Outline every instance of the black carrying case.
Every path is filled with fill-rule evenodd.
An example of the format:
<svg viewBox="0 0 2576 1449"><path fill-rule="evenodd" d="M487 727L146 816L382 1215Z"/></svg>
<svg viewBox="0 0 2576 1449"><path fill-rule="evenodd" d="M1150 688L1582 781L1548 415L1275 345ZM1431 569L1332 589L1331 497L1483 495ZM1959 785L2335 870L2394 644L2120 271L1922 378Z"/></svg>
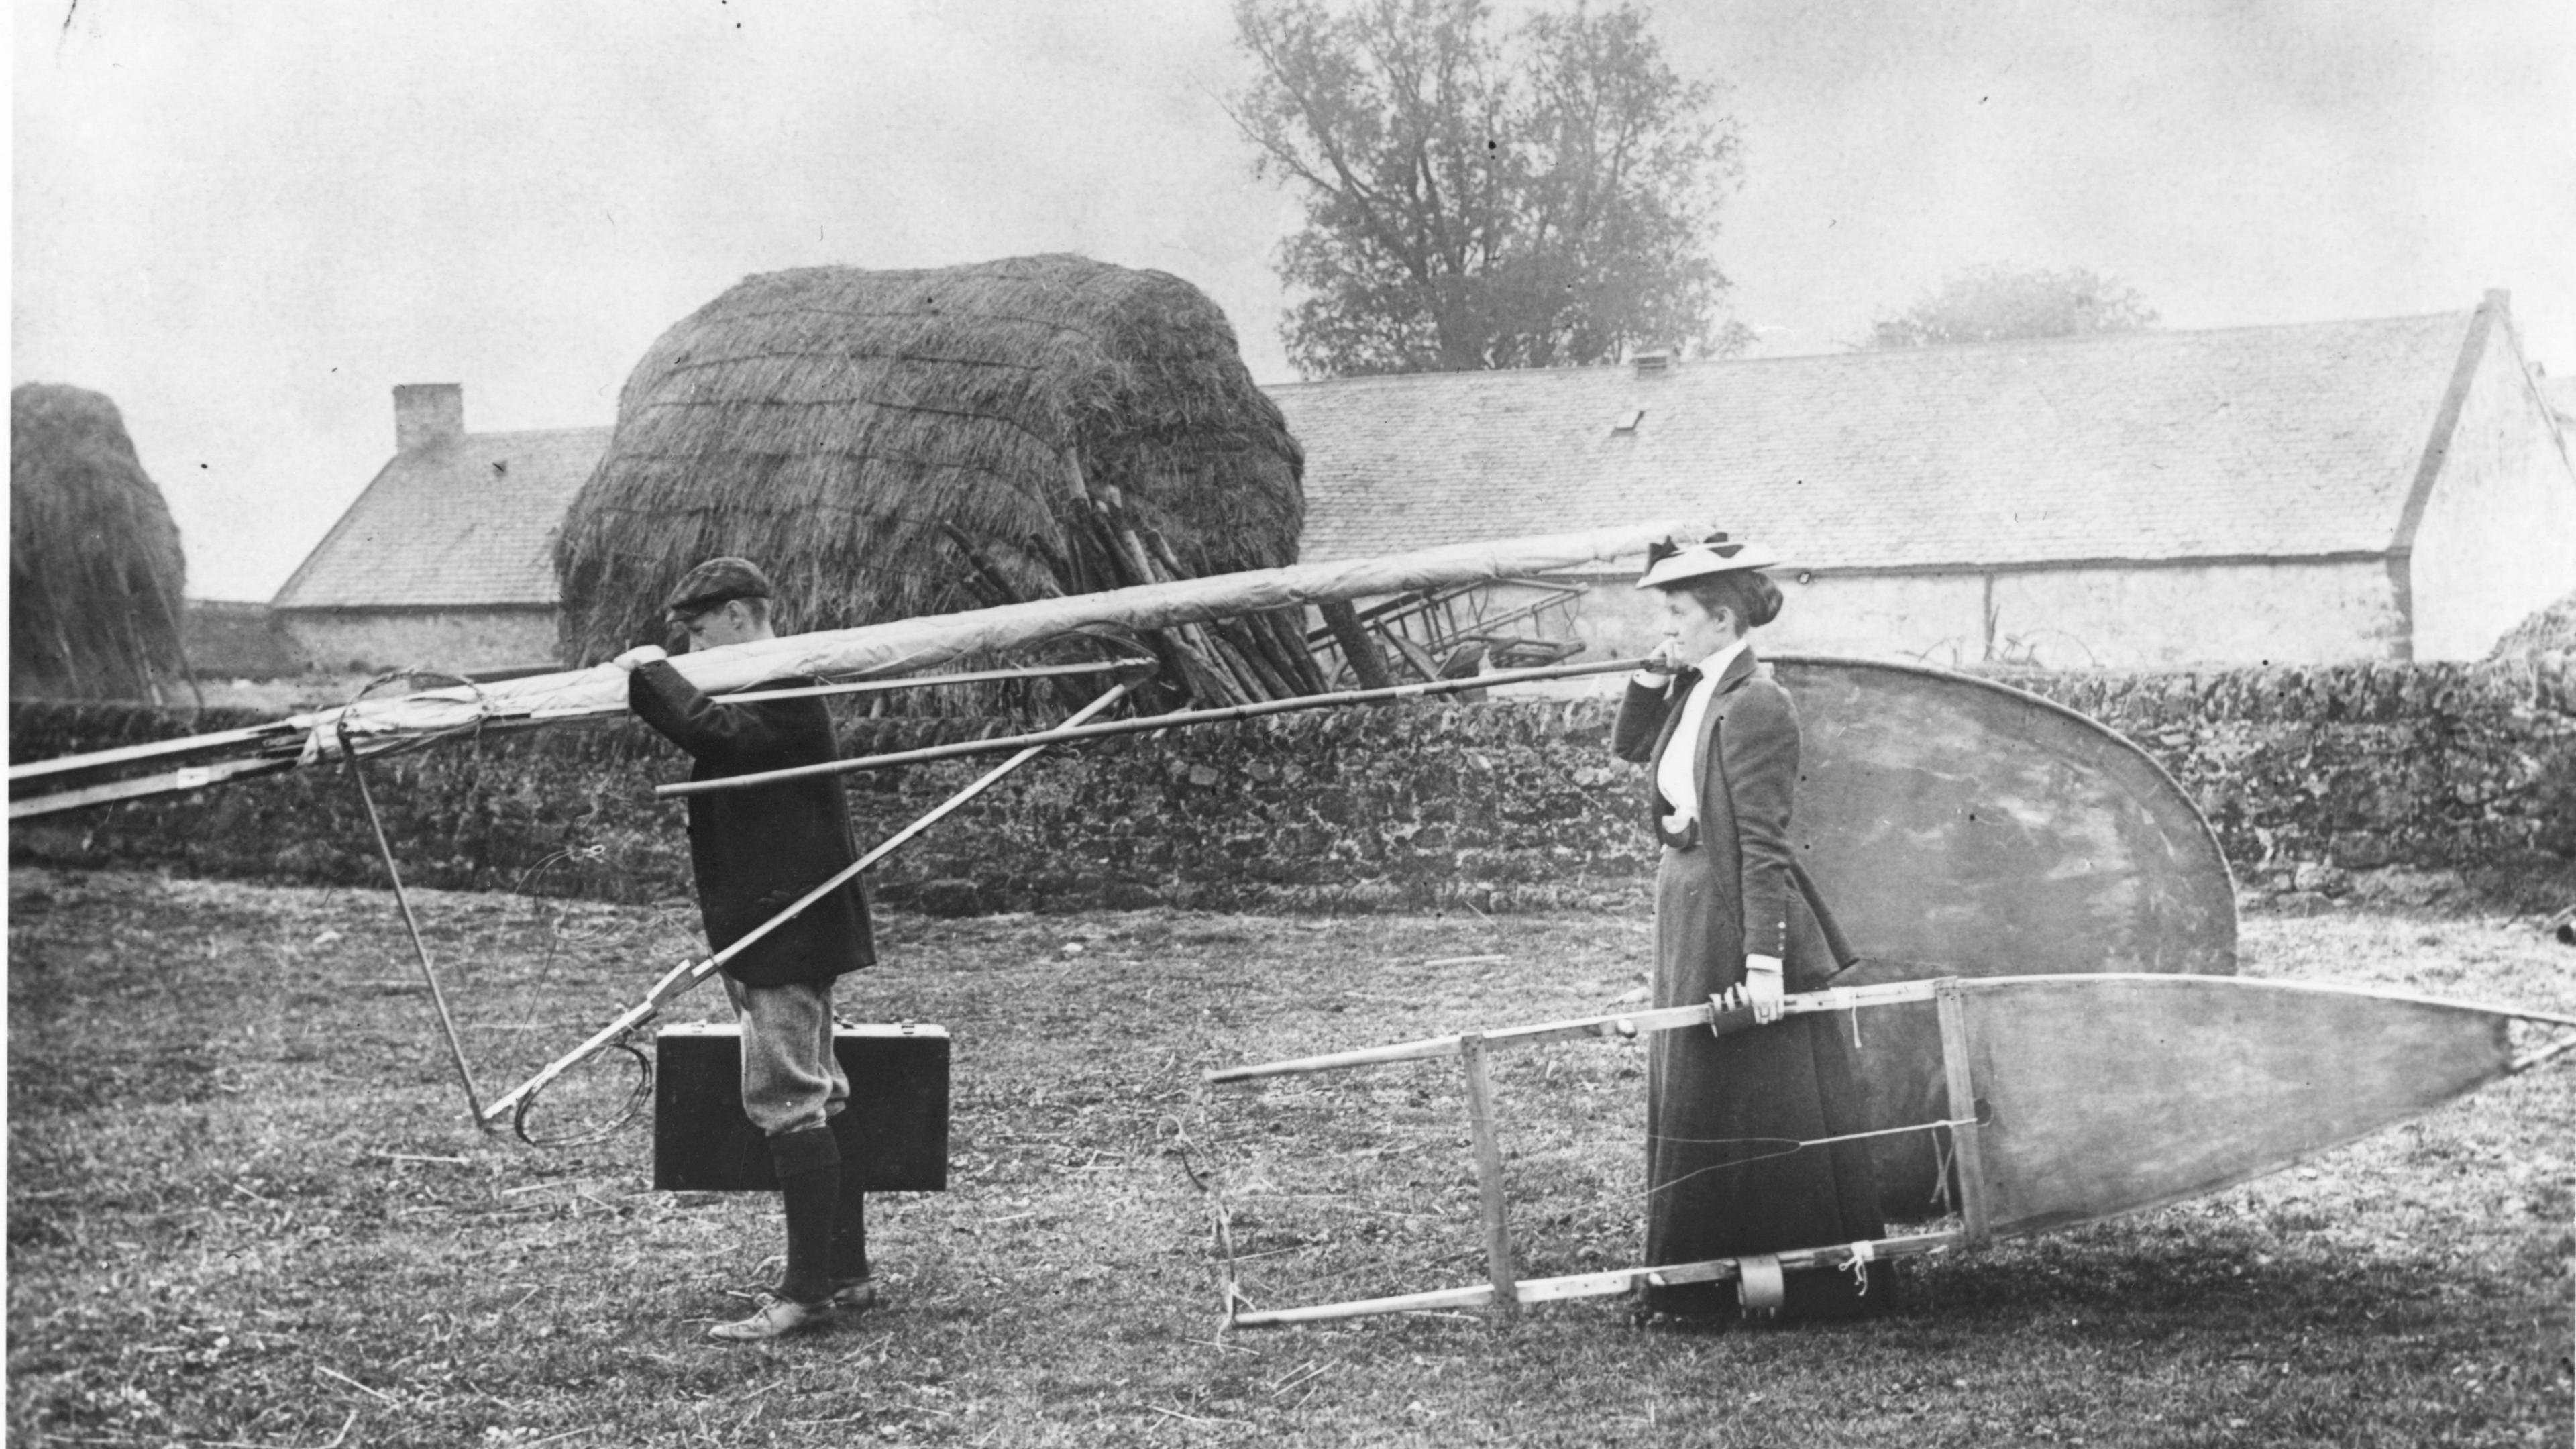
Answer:
<svg viewBox="0 0 2576 1449"><path fill-rule="evenodd" d="M849 1105L834 1124L843 1155L864 1163L866 1191L944 1191L947 1171L950 1040L944 1028L933 1025L839 1025L835 1028L835 1054L851 1085ZM664 1027L655 1041L653 1188L660 1190L715 1191L773 1191L777 1185L766 1140L743 1113L740 1085L740 1028L731 1023L681 1023Z"/></svg>

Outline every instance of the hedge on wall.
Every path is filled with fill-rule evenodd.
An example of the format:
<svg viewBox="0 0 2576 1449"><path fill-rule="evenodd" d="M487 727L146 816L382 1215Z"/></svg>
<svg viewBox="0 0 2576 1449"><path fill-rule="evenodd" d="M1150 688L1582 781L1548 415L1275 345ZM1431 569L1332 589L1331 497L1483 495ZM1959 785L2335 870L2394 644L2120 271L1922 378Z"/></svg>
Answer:
<svg viewBox="0 0 2576 1449"><path fill-rule="evenodd" d="M1417 706L1298 715L1114 741L1035 762L880 866L870 884L886 903L945 914L1159 904L1216 909L1544 908L1643 904L1653 854L1636 821L1641 771L1609 761L1610 701ZM2497 875L2576 894L2576 667L2560 657L2479 665L2369 666L2154 675L2018 674L2005 680L2100 718L2145 745L2210 815L2241 881L2286 888L2317 872L2393 866ZM649 901L688 894L681 807L650 788L684 773L676 751L641 727L630 723L495 736L372 762L366 767L408 882ZM24 822L11 832L11 860L307 883L381 884L383 872L347 769L337 767ZM33 759L250 722L114 706L13 704L12 758ZM988 756L848 777L861 839L880 840L992 767ZM844 724L845 753L876 753L1008 730L1007 722L859 719Z"/></svg>
<svg viewBox="0 0 2576 1449"><path fill-rule="evenodd" d="M870 878L880 898L945 913L1161 903L1212 908L1367 908L1474 900L1481 908L1582 904L1639 890L1651 858L1634 825L1633 788L1607 785L1608 709L1579 704L1320 713L1103 743L1033 763L899 853ZM653 796L652 784L684 774L678 752L637 724L495 736L367 763L368 777L408 882L459 889L511 889L641 901L688 891L682 805ZM343 766L24 822L12 835L13 861L168 869L197 874L316 883L382 883L362 804ZM12 751L25 760L178 734L177 721L144 708L14 706ZM888 836L993 767L989 756L849 776L850 796L862 841ZM1007 722L860 718L842 727L844 754L880 753L1005 731ZM209 731L250 721L208 715L187 728Z"/></svg>
<svg viewBox="0 0 2576 1449"><path fill-rule="evenodd" d="M2390 866L2523 876L2576 893L2576 654L2464 665L2366 665L2130 675L2002 675L2004 681L2054 698L2131 736L2165 764L2210 818L2241 881L2279 887L2316 868L2357 872Z"/></svg>

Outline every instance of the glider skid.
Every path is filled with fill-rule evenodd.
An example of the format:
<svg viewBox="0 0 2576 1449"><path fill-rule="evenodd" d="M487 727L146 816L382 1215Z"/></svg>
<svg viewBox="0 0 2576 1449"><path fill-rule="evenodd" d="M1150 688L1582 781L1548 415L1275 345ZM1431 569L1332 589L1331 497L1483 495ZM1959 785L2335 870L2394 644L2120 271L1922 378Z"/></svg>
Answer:
<svg viewBox="0 0 2576 1449"><path fill-rule="evenodd" d="M1767 1277L1775 1290L1781 1272L1847 1268L1853 1265L1941 1251L1959 1245L1963 1236L1958 1231L1942 1231L1764 1255L1649 1268L1632 1268L1518 1281L1512 1289L1511 1304L1531 1304L1589 1297L1620 1296L1650 1286L1743 1280L1747 1307L1759 1308L1756 1286ZM1227 1320L1230 1327L1267 1327L1393 1313L1492 1307L1498 1302L1494 1286L1485 1284L1379 1298L1267 1311L1236 1312Z"/></svg>

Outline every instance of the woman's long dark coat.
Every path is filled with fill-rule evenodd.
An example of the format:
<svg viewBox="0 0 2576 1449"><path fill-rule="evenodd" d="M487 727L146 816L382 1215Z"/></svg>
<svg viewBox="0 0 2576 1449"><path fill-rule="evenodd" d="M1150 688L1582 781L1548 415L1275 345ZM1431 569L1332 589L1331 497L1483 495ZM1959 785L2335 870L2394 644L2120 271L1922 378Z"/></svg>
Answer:
<svg viewBox="0 0 2576 1449"><path fill-rule="evenodd" d="M711 947L727 948L858 858L842 779L826 775L687 797L689 840L703 923ZM668 662L639 665L629 676L629 709L692 756L694 781L828 762L838 757L830 717L821 700L812 698L727 704L709 699ZM855 878L725 964L725 973L749 987L823 983L875 962L871 924L860 882Z"/></svg>
<svg viewBox="0 0 2576 1449"><path fill-rule="evenodd" d="M1883 1235L1866 1142L1786 1151L1789 1145L1858 1130L1861 1124L1842 1015L1795 1016L1724 1040L1694 1030L1656 1033L1649 1046L1647 1264L1671 1264L1862 1240ZM1658 871L1654 1006L1693 1005L1743 982L1748 953L1782 957L1788 992L1819 990L1836 967L1795 879L1789 828L1798 773L1799 727L1793 703L1747 648L1728 663L1702 723L1698 842L1683 850L1666 843ZM1684 697L1681 688L1653 689L1631 683L1614 730L1613 749L1621 758L1649 764L1649 796ZM1784 1317L1836 1317L1862 1308L1855 1279L1840 1271L1789 1274ZM1649 1289L1648 1307L1675 1313L1711 1313L1735 1306L1732 1284Z"/></svg>

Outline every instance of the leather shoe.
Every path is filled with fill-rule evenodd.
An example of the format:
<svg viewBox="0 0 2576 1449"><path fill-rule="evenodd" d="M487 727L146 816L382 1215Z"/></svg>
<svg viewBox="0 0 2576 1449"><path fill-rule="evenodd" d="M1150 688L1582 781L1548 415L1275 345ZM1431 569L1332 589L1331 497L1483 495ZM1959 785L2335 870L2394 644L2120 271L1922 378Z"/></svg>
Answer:
<svg viewBox="0 0 2576 1449"><path fill-rule="evenodd" d="M709 1338L729 1342L755 1342L769 1340L822 1327L832 1317L832 1301L808 1304L763 1293L756 1312L741 1320L713 1325L708 1330Z"/></svg>

